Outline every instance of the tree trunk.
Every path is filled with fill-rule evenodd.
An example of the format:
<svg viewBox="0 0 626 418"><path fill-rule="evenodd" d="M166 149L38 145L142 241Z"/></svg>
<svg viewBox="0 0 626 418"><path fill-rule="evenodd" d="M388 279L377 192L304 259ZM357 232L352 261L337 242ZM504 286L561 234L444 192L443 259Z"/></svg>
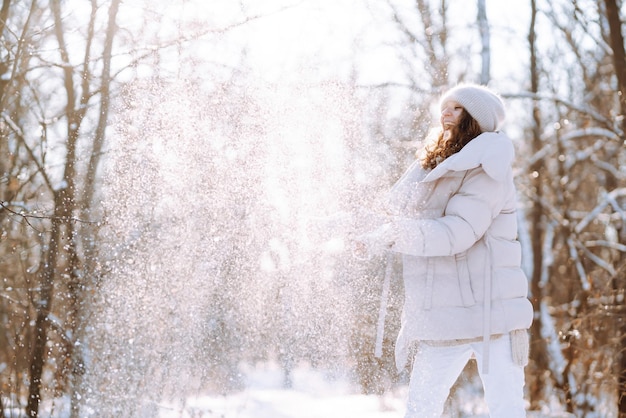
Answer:
<svg viewBox="0 0 626 418"><path fill-rule="evenodd" d="M530 290L531 290L531 300L535 312L540 312L543 293L541 286L541 279L543 262L543 246L544 232L543 228L542 185L543 162L540 158L530 166L531 182L531 191L534 195L529 215L530 221L530 235L533 261L533 265ZM533 370L543 371L548 369L548 358L546 346L541 334L542 325L541 316L537 315L534 320L530 333L531 343L531 364L529 368L533 379L529 385L529 393L531 409L537 409L543 397L543 374ZM539 90L539 75L536 52L536 37L535 26L537 11L535 0L531 0L531 21L528 35L530 54L530 69L531 91L535 96ZM537 101L533 100L532 110L533 122L531 145L533 154L537 152L542 148L541 135L541 120L540 111Z"/></svg>
<svg viewBox="0 0 626 418"><path fill-rule="evenodd" d="M613 61L618 84L621 114L623 116L622 121L622 132L626 134L626 53L624 47L624 39L621 30L621 21L619 13L619 9L615 0L605 0L607 18L609 26L611 48L613 52Z"/></svg>
<svg viewBox="0 0 626 418"><path fill-rule="evenodd" d="M622 22L620 18L619 9L616 0L605 0L606 12L610 34L610 43L613 54L613 62L619 90L618 94L622 119L622 135L626 134L626 52L624 46L624 38L621 29ZM618 392L617 396L618 402L618 409L620 416L626 416L626 324L623 320L620 330L621 351L619 350L617 365ZM616 187L616 179L610 178L613 187Z"/></svg>
<svg viewBox="0 0 626 418"><path fill-rule="evenodd" d="M55 211L52 223L51 235L46 255L42 264L40 279L40 294L39 299L36 303L36 317L30 364L30 378L29 393L26 411L27 417L37 417L39 412L39 406L41 399L42 376L45 363L46 345L48 335L49 319L54 291L54 283L56 276L56 268L60 254L60 242L63 236L63 217L65 208L63 202L65 197L64 188L55 195Z"/></svg>
<svg viewBox="0 0 626 418"><path fill-rule="evenodd" d="M3 0L2 7L0 10L0 34L4 33L5 28L8 17L9 12L10 0ZM8 57L5 57L6 61L0 61L0 74L5 74L9 70L10 66L10 61ZM5 89L9 82L3 78L0 81L0 103L2 103L2 98L4 97Z"/></svg>
<svg viewBox="0 0 626 418"><path fill-rule="evenodd" d="M85 290L93 289L96 281L94 277L96 260L94 236L96 235L95 228L92 223L82 223L81 229L84 277L75 277L76 283L71 288L71 314L74 319L71 325L74 339L71 362L72 366L70 387L71 411L70 418L79 418L81 414L81 408L82 400L86 398L82 394L84 387L83 377L84 371L84 365L87 347L86 342L84 312L83 306L91 306L85 300L87 292ZM113 0L109 8L108 25L104 46L100 93L100 109L98 122L93 140L90 158L85 178L83 191L80 204L81 220L92 220L91 207L97 184L97 171L102 153L109 113L112 51L116 28L116 20L121 0ZM93 4L94 18L97 4Z"/></svg>
<svg viewBox="0 0 626 418"><path fill-rule="evenodd" d="M491 52L490 47L490 32L489 23L487 19L486 7L485 0L478 0L477 4L478 10L477 21L479 28L482 49L481 50L481 68L480 83L485 85L489 83L490 79L490 56Z"/></svg>
<svg viewBox="0 0 626 418"><path fill-rule="evenodd" d="M33 348L31 359L29 395L26 414L30 417L37 417L41 398L41 380L45 363L46 343L48 339L49 317L54 296L54 285L60 273L68 273L71 281L75 283L76 265L78 258L76 251L74 227L72 218L76 205L76 155L80 126L87 107L80 106L77 111L76 106L77 93L74 86L73 70L69 63L69 56L65 41L60 7L60 3L52 1L51 6L55 20L55 32L62 61L68 64L63 67L65 88L67 99L66 109L67 131L66 151L62 187L58 190L52 192L54 196L54 212L49 244L44 258L45 262L42 269L40 298L36 307L37 312L35 326ZM65 272L60 272L58 268L64 268ZM60 262L64 258L70 262ZM68 243L65 250L63 244Z"/></svg>

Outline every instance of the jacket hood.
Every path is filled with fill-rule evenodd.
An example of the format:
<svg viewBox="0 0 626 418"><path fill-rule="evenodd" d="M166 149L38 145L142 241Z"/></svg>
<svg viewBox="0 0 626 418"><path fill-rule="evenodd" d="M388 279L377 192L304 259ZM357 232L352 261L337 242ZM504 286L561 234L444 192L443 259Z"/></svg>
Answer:
<svg viewBox="0 0 626 418"><path fill-rule="evenodd" d="M486 132L481 134L472 140L459 152L449 157L431 171L424 180L425 182L434 181L444 176L449 172L466 171L481 166L488 176L496 180L501 180L507 176L512 169L512 165L515 154L513 143L504 133L498 132Z"/></svg>

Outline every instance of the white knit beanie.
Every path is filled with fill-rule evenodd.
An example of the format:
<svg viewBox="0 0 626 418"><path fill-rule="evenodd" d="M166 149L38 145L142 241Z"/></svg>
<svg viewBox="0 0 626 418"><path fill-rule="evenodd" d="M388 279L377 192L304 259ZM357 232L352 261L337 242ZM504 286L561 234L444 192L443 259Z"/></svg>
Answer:
<svg viewBox="0 0 626 418"><path fill-rule="evenodd" d="M472 84L461 84L446 92L442 97L440 101L441 108L445 102L451 100L458 102L478 123L483 132L490 132L497 131L501 126L505 118L505 112L504 105L500 97L485 86Z"/></svg>

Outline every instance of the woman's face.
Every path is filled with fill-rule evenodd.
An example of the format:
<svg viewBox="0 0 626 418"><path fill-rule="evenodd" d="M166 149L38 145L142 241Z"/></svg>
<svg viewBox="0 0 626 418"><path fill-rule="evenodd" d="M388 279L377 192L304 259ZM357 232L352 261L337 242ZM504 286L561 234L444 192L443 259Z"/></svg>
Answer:
<svg viewBox="0 0 626 418"><path fill-rule="evenodd" d="M449 101L444 102L441 108L441 114L440 118L441 124L444 130L446 130L458 124L460 120L463 111L463 107L457 102L452 100L447 100Z"/></svg>

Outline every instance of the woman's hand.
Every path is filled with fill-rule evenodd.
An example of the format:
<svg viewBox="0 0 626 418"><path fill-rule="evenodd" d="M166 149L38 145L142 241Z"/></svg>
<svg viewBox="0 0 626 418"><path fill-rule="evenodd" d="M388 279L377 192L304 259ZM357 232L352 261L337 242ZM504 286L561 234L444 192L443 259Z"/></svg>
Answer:
<svg viewBox="0 0 626 418"><path fill-rule="evenodd" d="M352 255L357 259L362 261L367 260L369 256L369 252L367 246L364 242L356 241L352 241L351 243L351 247Z"/></svg>
<svg viewBox="0 0 626 418"><path fill-rule="evenodd" d="M398 234L394 223L386 223L371 232L356 237L351 246L353 255L358 259L366 259L370 257L382 255L383 252L391 249L397 238Z"/></svg>

